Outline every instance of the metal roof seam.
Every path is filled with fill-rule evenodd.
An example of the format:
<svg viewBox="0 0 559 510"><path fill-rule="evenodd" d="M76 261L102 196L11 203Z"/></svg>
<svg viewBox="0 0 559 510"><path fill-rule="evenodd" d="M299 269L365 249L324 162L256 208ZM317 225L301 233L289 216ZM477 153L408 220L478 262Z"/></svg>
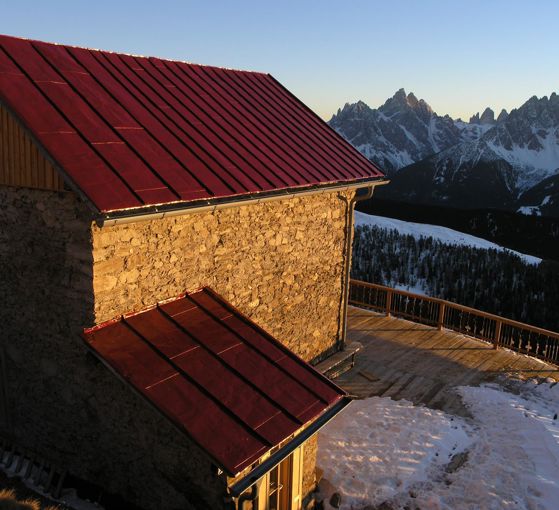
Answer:
<svg viewBox="0 0 559 510"><path fill-rule="evenodd" d="M306 128L324 143L330 147L331 152L335 153L336 157L351 162L352 166L360 169L365 172L365 176L369 174L371 165L380 174L382 173L373 163L366 158L349 142L340 135L304 103L288 90L271 75L267 74L267 78L271 86L275 88L282 103L288 108L298 108L303 118L307 120Z"/></svg>
<svg viewBox="0 0 559 510"><path fill-rule="evenodd" d="M303 153L309 141L308 127L303 123L297 121L293 116L293 112L277 108L279 96L273 96L259 85L258 80L254 80L250 77L240 74L234 77L242 82L253 91L251 92L259 97L263 106L276 118L283 127L283 131L289 134L291 139L300 147ZM330 152L328 144L322 144L321 151L317 151L317 158L316 165L322 169L322 173L328 172L335 180L340 178L330 158L325 155ZM318 159L322 160L322 164L318 164Z"/></svg>
<svg viewBox="0 0 559 510"><path fill-rule="evenodd" d="M270 74L267 74L273 84L295 103L299 105L306 113L307 118L312 119L316 126L320 126L323 138L328 132L328 135L338 139L340 143L337 147L345 152L346 157L350 157L353 161L358 161L364 169L368 169L368 167L372 166L378 171L379 175L384 175L378 167L369 160L355 148L335 130L333 129L310 108L302 101L284 86Z"/></svg>
<svg viewBox="0 0 559 510"><path fill-rule="evenodd" d="M222 154L218 151L209 151L203 147L201 143L193 138L193 133L179 127L176 121L171 118L168 113L159 108L152 98L135 86L145 99L152 104L154 108L170 122L178 128L197 146L199 150L205 153L206 157L212 160L219 168L227 173L231 179L237 183L243 190L246 190L246 186L224 166L216 159L218 154ZM154 89L149 85L141 75L134 73L134 77L140 80L143 86L147 87L156 98L161 99L160 95L155 93ZM126 67L129 72L133 72L120 57L117 53L114 58L122 62L121 65ZM121 71L124 77L125 75L121 68L116 68ZM197 129L198 136L203 137ZM190 125L191 129L194 126Z"/></svg>
<svg viewBox="0 0 559 510"><path fill-rule="evenodd" d="M171 423L177 430L186 435L203 450L205 450L203 446L176 417L169 414L164 411L154 402L150 399L141 391L136 387L122 374L102 355L94 349L91 349L92 353L117 379L128 385L131 391L138 396L157 412L162 413ZM222 465L219 459L206 450L206 454L213 460L216 465ZM234 477L236 473L224 466L221 466L228 476ZM84 341L87 345L91 346L91 345L86 336L82 335Z"/></svg>
<svg viewBox="0 0 559 510"><path fill-rule="evenodd" d="M228 96L237 98L236 101L242 102L247 106L243 112L232 103L232 107L240 114L242 120L251 123L254 128L246 128L252 133L260 139L265 141L265 138L260 136L260 132L265 132L274 139L277 139L283 143L279 136L273 132L269 125L259 118L259 114L254 106L248 102L235 90L228 83L226 88L221 83L218 89L216 81L207 70L201 67L197 71L199 77L215 84L213 90L226 100ZM268 149L273 151L275 155L283 160L301 177L306 181L309 178L304 174L310 174L312 178L320 181L320 177L298 162L290 152L286 152L282 146L274 150L272 143L264 142ZM286 157L291 158L292 164L285 161ZM184 68L180 70L185 74ZM297 157L301 157L297 151Z"/></svg>
<svg viewBox="0 0 559 510"><path fill-rule="evenodd" d="M196 66L211 67L219 70L230 71L236 71L238 69L221 66L209 65L186 61L178 59L178 60L168 58L137 54L119 51L119 52L97 48L93 48L84 46L80 46L63 43L41 41L36 39L18 36L2 35L4 38L22 41L43 43L55 46L61 46L68 48L98 52L119 54L137 58L157 58L165 61L174 62L179 62L188 65ZM238 71L256 74L266 74L265 72L252 70L238 70Z"/></svg>
<svg viewBox="0 0 559 510"><path fill-rule="evenodd" d="M158 210L170 216L197 207L207 208L206 201L215 201L218 208L227 202L238 204L248 195L246 202L273 200L274 193L295 190L289 196L340 183L350 183L355 186L382 178L381 172L270 75L228 70L161 59L126 55L21 39L0 35L0 95L39 146L72 187L111 222L134 221Z"/></svg>
<svg viewBox="0 0 559 510"><path fill-rule="evenodd" d="M309 165L314 169L313 177L318 181L322 179L329 179L336 180L335 176L322 166L317 164L313 159L308 157L305 148L301 146L295 134L286 128L281 121L274 114L276 124L271 124L273 127L278 129L284 136L290 140L291 146L289 149L295 153ZM235 83L237 87L241 87L242 91L246 93L246 88L241 85L235 76L223 76L224 81L229 81ZM251 95L251 99L258 103L261 108L263 103L254 94ZM246 104L247 101L242 94L236 92L243 100ZM258 110L255 106L249 105L250 108L254 109L259 116ZM273 111L266 107L266 111L270 114ZM296 150L294 146L298 148Z"/></svg>
<svg viewBox="0 0 559 510"><path fill-rule="evenodd" d="M142 155L142 154L129 144L126 141L119 130L104 118L99 109L94 107L90 101L70 82L64 74L63 76L68 84L81 99L85 103L91 108L114 134L120 138L121 142L127 146L146 166L179 200L180 196L150 164ZM82 67L80 63L62 46L66 52L67 55L78 65ZM34 49L47 61L52 65L52 64L45 55L41 52L39 48ZM100 143L89 142L90 146L100 145ZM88 73L97 83L99 83L94 76ZM140 191L139 189L134 191ZM106 90L102 87L103 90Z"/></svg>
<svg viewBox="0 0 559 510"><path fill-rule="evenodd" d="M250 326L275 345L287 355L293 355L292 351L245 315L244 313L239 310L230 303L222 300L221 303L224 307L231 311L235 316L241 319ZM311 371L318 376L321 381L331 387L332 389L339 390L339 387L333 383L330 379L314 369L310 364L304 361L298 356L291 356L298 364ZM215 298L220 296L212 289L206 286L199 289Z"/></svg>
<svg viewBox="0 0 559 510"><path fill-rule="evenodd" d="M129 328L138 338L163 360L167 363L179 374L184 377L200 391L208 397L226 414L231 417L251 435L255 436L263 445L273 446L270 441L258 433L244 420L235 413L230 410L220 399L215 396L206 388L202 385L194 378L179 366L171 359L163 354L158 348L141 334L126 320L122 320L122 324Z"/></svg>
<svg viewBox="0 0 559 510"><path fill-rule="evenodd" d="M168 134L176 139L179 144L189 152L219 180L234 193L235 191L224 179L208 166L206 162L195 152L174 132L161 122L154 112L146 107L144 102L130 87L123 83L123 79L130 83L106 58L100 53L93 55L97 63L125 90L133 97L134 101L138 102L149 116L153 118L157 124L161 125ZM189 169L180 159L153 134L151 130L144 127L156 143L159 145L183 168L211 195L215 195L204 183L197 178L196 174ZM127 109L127 111L132 117L136 119L135 115Z"/></svg>
<svg viewBox="0 0 559 510"><path fill-rule="evenodd" d="M64 182L78 195L93 213L99 213L99 210L80 187L75 182L72 178L45 148L35 135L24 122L5 101L0 94L0 107L3 107L11 116L35 145L40 153L53 167L62 177ZM4 51L0 46L0 52Z"/></svg>
<svg viewBox="0 0 559 510"><path fill-rule="evenodd" d="M256 351L273 365L302 387L326 405L330 403L320 395L314 390L308 387L300 381L284 367L280 365L267 354L257 347L245 341L240 334L223 321L219 319L205 307L202 304L195 302L204 312L215 320L219 320L224 327L237 337L251 349ZM273 338L274 343L277 342ZM203 289L205 293L206 288ZM271 341L271 338L267 339ZM305 365L304 368L308 368Z"/></svg>
<svg viewBox="0 0 559 510"><path fill-rule="evenodd" d="M163 68L168 73L172 74L177 82L194 94L201 100L206 100L205 104L212 109L214 113L218 115L223 119L223 115L233 118L230 113L216 98L209 95L204 99L199 92L194 87L200 88L200 85L193 81L186 75L183 69L180 77L171 66ZM240 126L244 127L239 119L234 119L239 125L235 126L232 120L227 120L227 123L231 129L229 135L234 138L240 149L247 152L269 170L287 186L291 185L286 178L287 175L280 169L281 177L277 171L278 169L263 160L270 159L262 150L251 141L250 144L252 148L250 152L248 148L243 148L242 140L237 137L236 133ZM187 95L181 88L178 88L182 95ZM271 184L275 184L263 174L262 174ZM216 103L219 109L212 105L212 102ZM245 141L248 141L247 136L243 134ZM252 152L257 151L258 155ZM159 70L163 69L158 67Z"/></svg>
<svg viewBox="0 0 559 510"><path fill-rule="evenodd" d="M234 130L230 133L226 134L236 141L234 146L220 135L217 130L209 125L208 122L203 122L199 114L195 113L192 109L186 106L184 100L192 101L185 93L175 85L173 95L180 104L194 115L209 130L223 143L249 166L253 168L269 185L274 186L276 185L253 164L247 158L247 156L241 153L246 152L249 158L255 158L261 165L267 167L269 171L271 168L254 155L250 153L247 149L242 147L242 145L235 137ZM225 129L215 121L205 112L198 107L203 115L204 115L221 130ZM140 63L151 76L160 83L151 71L149 71L144 63ZM206 99L203 106L211 108L215 113L215 110ZM194 94L201 100L203 99L196 92L189 88L190 92ZM175 95L178 93L184 98L181 100ZM245 171L240 166L236 164L231 160L241 171ZM180 116L185 117L179 112L177 112ZM150 65L152 63L147 61Z"/></svg>
<svg viewBox="0 0 559 510"><path fill-rule="evenodd" d="M215 94L220 96L222 100L216 98L208 95L210 100L215 102L220 109L220 114L227 115L236 121L248 134L252 136L274 153L277 158L277 154L273 149L266 141L248 128L244 122L247 113L240 112L234 103L229 103L227 107L223 105L224 96L212 81L207 81L205 76L201 73L196 75L203 79L205 84L210 87ZM165 68L177 78L179 82L189 86L191 90L194 87L204 90L200 84L193 80L191 76L187 74L184 68L179 65L172 66L168 64ZM280 167L276 165L274 168L275 175L279 178L288 186L295 183L294 178L290 176ZM251 142L252 147L256 148L265 158L272 160L257 144ZM233 116L233 114L227 110L228 106L239 113L238 117ZM217 114L217 109L213 109ZM228 123L233 126L232 122ZM245 139L248 137L244 135ZM178 75L179 71L181 76Z"/></svg>
<svg viewBox="0 0 559 510"><path fill-rule="evenodd" d="M242 166L231 157L229 151L237 152L223 140L207 122L203 122L199 115L195 112L193 108L189 107L183 102L178 100L173 93L177 91L165 87L146 67L142 66L140 70L137 70L128 63L123 61L124 65L127 65L159 98L167 104L168 109L182 121L189 125L190 129L198 133L198 135L203 142L210 145L210 150L205 149L207 154L215 159L217 163L242 185L247 189L249 189L254 186L261 189L265 189L262 183L251 177L243 171ZM202 124L204 128L212 134L215 140L212 140L204 130L198 127L197 124ZM224 144L230 150L223 150L218 147L218 144ZM244 178L250 180L251 184L247 187L243 182ZM194 104L194 108L198 108L204 116L208 114L199 107ZM191 120L186 116L186 112L194 118ZM237 158L241 156L237 153ZM236 167L237 171L233 171ZM222 159L226 161L219 161Z"/></svg>
<svg viewBox="0 0 559 510"><path fill-rule="evenodd" d="M342 156L344 160L353 159L341 154L337 139L331 137L329 132L324 133L319 129L317 129L314 122L304 120L308 117L304 111L302 113L303 123L299 117L294 115L294 105L290 104L286 101L282 90L272 86L269 91L262 81L248 76L245 79L252 82L264 95L276 99L273 103L280 113L289 124L305 134L305 139L309 141L315 139L315 143L320 146L322 151L321 155L335 167L334 170L340 172L340 174L347 178L352 173L342 168L336 167L335 162ZM278 108L279 105L283 105L283 108ZM301 112L297 111L298 115Z"/></svg>
<svg viewBox="0 0 559 510"><path fill-rule="evenodd" d="M40 87L36 87L33 79L29 75L9 53L8 51L4 50L4 52L22 73L31 83L50 105L64 120L74 130L75 134L81 138L83 142L90 146L91 146L88 141L81 132L77 129L75 125L60 109ZM137 200L141 204L145 203L133 189L128 182L124 179L122 177L101 154L92 147L91 148L96 154L122 183Z"/></svg>
<svg viewBox="0 0 559 510"><path fill-rule="evenodd" d="M164 310L158 306L159 309L164 316L179 329L187 335L221 364L236 375L240 379L254 390L277 409L300 426L303 424L299 418L291 413L290 411L276 402L260 388L224 360L217 354L212 351L191 332L180 324ZM188 294L185 294L184 298L188 298Z"/></svg>
<svg viewBox="0 0 559 510"><path fill-rule="evenodd" d="M84 340L102 363L204 450L214 462L232 476L238 475L268 452L291 443L294 436L302 440L321 426L325 417L336 413L345 395L344 391L334 385L330 388L311 367L306 371L294 370L306 384L298 385L284 372L275 367L258 351L243 347L234 355L221 360L214 354L231 345L242 345L241 341L226 328L221 319L238 315L236 310L211 290L203 288L126 319L122 318L95 329L84 330ZM233 325L249 342L255 342L277 359L284 353L269 336L261 335L253 322L245 323L241 318ZM305 388L312 387L324 395L325 404ZM200 303L210 308L213 314L209 315L201 309ZM238 371L244 372L249 381L238 375ZM300 359L287 349L290 358ZM290 418L295 413L302 419Z"/></svg>

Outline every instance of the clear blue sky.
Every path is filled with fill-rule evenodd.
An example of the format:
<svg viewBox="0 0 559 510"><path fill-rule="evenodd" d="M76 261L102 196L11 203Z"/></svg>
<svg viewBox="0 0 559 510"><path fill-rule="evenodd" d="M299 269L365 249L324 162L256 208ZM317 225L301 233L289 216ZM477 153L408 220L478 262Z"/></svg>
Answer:
<svg viewBox="0 0 559 510"><path fill-rule="evenodd" d="M89 47L146 55L152 55L221 66L270 72L325 119L344 104L361 99L375 108L401 87L428 101L438 113L466 118L488 105L497 110L518 106L532 95L543 96L559 90L559 1L555 0L276 0L161 0L157 1L101 0L0 0L0 33Z"/></svg>

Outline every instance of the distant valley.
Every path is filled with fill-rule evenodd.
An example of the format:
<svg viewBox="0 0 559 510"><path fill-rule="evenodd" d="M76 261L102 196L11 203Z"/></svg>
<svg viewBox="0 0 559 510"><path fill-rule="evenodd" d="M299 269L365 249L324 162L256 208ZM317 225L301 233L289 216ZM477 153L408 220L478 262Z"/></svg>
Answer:
<svg viewBox="0 0 559 510"><path fill-rule="evenodd" d="M364 155L386 171L391 180L389 185L378 189L374 194L378 198L412 203L452 207L462 209L497 209L529 215L559 217L559 96L554 92L548 97L533 97L511 112L502 111L497 115L489 108L465 121L436 114L427 102L401 89L376 110L361 102L347 104L332 117L329 124L361 151Z"/></svg>

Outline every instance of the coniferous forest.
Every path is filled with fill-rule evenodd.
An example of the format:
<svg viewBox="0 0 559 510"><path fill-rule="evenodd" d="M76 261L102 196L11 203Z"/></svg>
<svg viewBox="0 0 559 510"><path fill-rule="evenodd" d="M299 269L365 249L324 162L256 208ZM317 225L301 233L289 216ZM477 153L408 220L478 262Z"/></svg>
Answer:
<svg viewBox="0 0 559 510"><path fill-rule="evenodd" d="M396 230L389 230L373 226L357 226L355 232L352 271L352 277L360 280L404 289L451 301L516 320L559 332L559 314L556 307L559 302L559 263L544 261L538 265L528 264L519 256L511 252L450 245L428 237L417 239L410 235L402 235Z"/></svg>

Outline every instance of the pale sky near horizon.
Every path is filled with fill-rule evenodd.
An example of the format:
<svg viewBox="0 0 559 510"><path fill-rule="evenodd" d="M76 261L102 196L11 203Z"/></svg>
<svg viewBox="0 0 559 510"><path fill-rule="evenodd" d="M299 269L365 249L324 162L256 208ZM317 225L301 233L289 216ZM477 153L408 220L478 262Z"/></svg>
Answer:
<svg viewBox="0 0 559 510"><path fill-rule="evenodd" d="M136 54L151 55L211 65L269 72L322 117L328 119L343 103L361 100L376 108L401 87L427 101L437 113L465 119L489 105L496 111L518 107L530 97L559 92L559 0L345 0L207 0L203 1L83 0L0 0L0 33L48 41Z"/></svg>

